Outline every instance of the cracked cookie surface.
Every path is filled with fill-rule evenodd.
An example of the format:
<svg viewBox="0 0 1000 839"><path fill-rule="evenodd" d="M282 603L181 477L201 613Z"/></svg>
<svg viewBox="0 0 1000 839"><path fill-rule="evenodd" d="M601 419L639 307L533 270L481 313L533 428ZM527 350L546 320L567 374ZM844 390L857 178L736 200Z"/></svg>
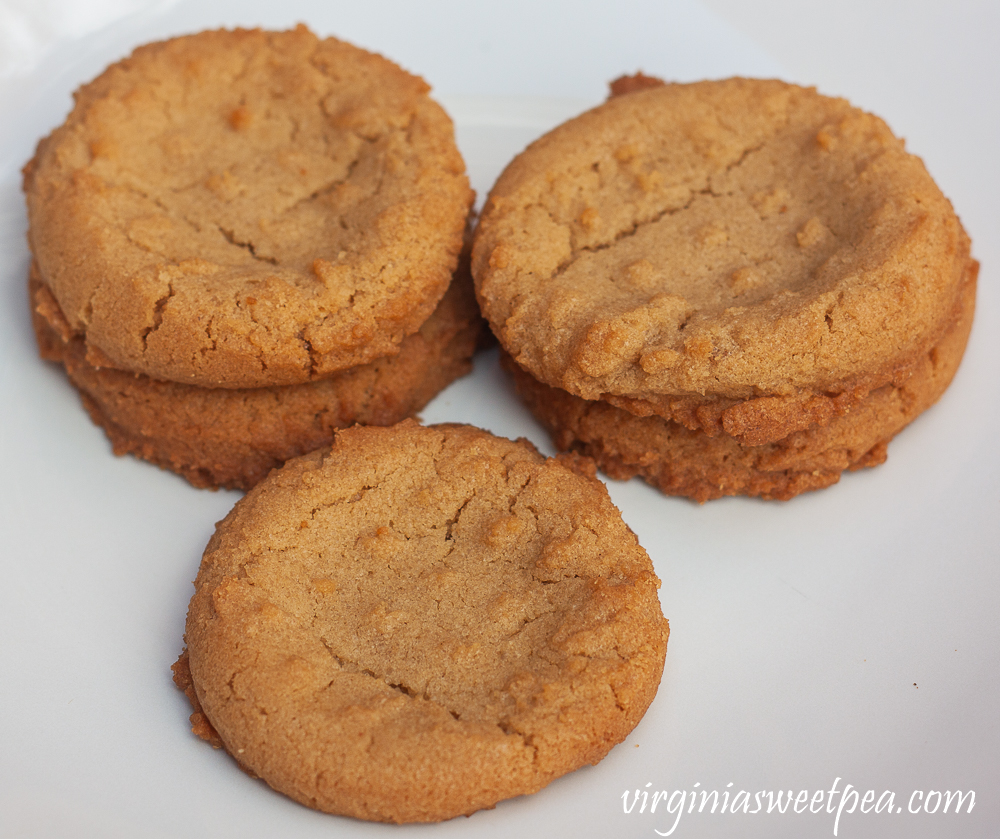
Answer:
<svg viewBox="0 0 1000 839"><path fill-rule="evenodd" d="M639 414L677 415L707 411L706 430L766 443L814 422L815 402L879 388L941 338L970 263L968 236L919 159L908 153L882 120L836 99L778 81L731 79L723 81L660 85L620 95L543 136L511 163L490 194L475 234L473 266L480 303L502 345L535 379L589 400L606 399ZM733 432L717 416L739 402L758 399L744 413Z"/></svg>
<svg viewBox="0 0 1000 839"><path fill-rule="evenodd" d="M339 432L332 447L292 461L253 489L219 526L204 555L185 630L195 700L226 748L240 763L282 792L316 809L378 821L436 821L492 806L502 799L535 791L563 773L599 760L636 725L654 696L662 670L668 629L661 613L653 565L593 474L591 461L573 456L547 460L525 441L511 442L467 426L422 427L410 420L388 429L357 427ZM214 738L198 717L201 734Z"/></svg>
<svg viewBox="0 0 1000 839"><path fill-rule="evenodd" d="M29 240L41 274L75 332L85 337L91 363L199 386L240 388L302 383L394 353L405 336L418 330L443 295L456 264L472 196L447 114L427 95L428 85L383 58L332 38L321 40L302 26L289 32L211 31L143 46L78 91L68 120L41 143L23 178L29 211Z"/></svg>

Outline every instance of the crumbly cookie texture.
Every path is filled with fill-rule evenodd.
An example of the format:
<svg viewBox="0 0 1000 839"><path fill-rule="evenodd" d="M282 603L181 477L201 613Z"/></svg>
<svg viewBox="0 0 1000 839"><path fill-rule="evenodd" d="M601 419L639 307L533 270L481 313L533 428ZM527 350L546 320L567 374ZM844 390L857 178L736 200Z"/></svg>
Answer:
<svg viewBox="0 0 1000 839"><path fill-rule="evenodd" d="M482 309L504 348L536 379L586 399L613 401L635 414L656 414L714 434L728 434L752 445L774 441L856 404L873 390L899 377L941 338L969 265L969 242L954 212L918 158L908 153L882 120L836 99L778 81L733 79L690 84L640 85L544 135L510 164L490 193L476 232L472 265Z"/></svg>
<svg viewBox="0 0 1000 839"><path fill-rule="evenodd" d="M608 476L624 480L637 475L667 494L685 496L701 502L727 495L746 495L785 501L803 492L823 488L837 482L843 472L877 465L885 461L889 440L942 396L961 362L973 319L978 265L971 262L958 306L941 340L909 367L904 377L875 389L847 410L809 428L795 431L776 442L748 446L725 434L713 436L654 414L638 416L604 401L585 400L538 382L504 355L504 365L513 376L518 392L536 418L549 430L558 448L591 456Z"/></svg>
<svg viewBox="0 0 1000 839"><path fill-rule="evenodd" d="M301 383L389 355L426 320L446 290L457 261L472 196L447 114L428 96L428 85L385 59L332 38L321 40L302 26L288 32L210 31L143 46L75 93L75 106L63 125L42 141L23 175L30 222L29 241L42 276L74 332L86 340L90 363L199 386L240 388Z"/></svg>
<svg viewBox="0 0 1000 839"><path fill-rule="evenodd" d="M249 389L207 388L157 380L143 375L92 366L87 361L84 339L73 335L48 289L38 279L33 265L30 293L34 303L34 326L42 357L62 364L94 422L105 430L117 455L132 454L180 474L197 487L248 489L287 460L330 443L336 430L355 424L392 425L420 410L445 386L471 370L473 353L484 330L467 270L458 274L439 306L417 332L403 339L398 354L339 372L328 378L303 384Z"/></svg>
<svg viewBox="0 0 1000 839"><path fill-rule="evenodd" d="M178 666L178 683L195 692L197 731L220 742L242 765L288 796L317 809L380 822L436 821L494 806L501 799L535 791L563 773L599 760L637 724L657 690L668 636L651 562L593 474L593 463L574 454L547 460L524 441L512 442L466 426L422 427L408 420L390 429L357 427L339 432L332 447L292 461L253 489L219 526L203 557L186 625L187 661Z"/></svg>

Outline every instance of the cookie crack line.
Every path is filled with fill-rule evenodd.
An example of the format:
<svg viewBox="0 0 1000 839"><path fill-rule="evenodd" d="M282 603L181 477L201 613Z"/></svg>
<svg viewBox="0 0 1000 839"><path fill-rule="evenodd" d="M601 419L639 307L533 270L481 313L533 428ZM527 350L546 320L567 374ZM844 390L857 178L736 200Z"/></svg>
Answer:
<svg viewBox="0 0 1000 839"><path fill-rule="evenodd" d="M305 329L300 329L296 335L296 338L302 346L308 357L310 362L310 376L315 377L317 372L318 360L313 348L312 344L309 339L305 337Z"/></svg>
<svg viewBox="0 0 1000 839"><path fill-rule="evenodd" d="M124 189L137 195L157 208L167 217L182 222L196 232L201 233L203 229L200 224L183 213L179 212L161 197L149 193L134 182L116 183L105 180L105 186ZM350 162L344 175L321 186L308 195L299 199L281 211L279 215L283 216L294 211L301 206L330 194L349 181L360 161L360 151ZM236 235L234 230L225 228L218 222L213 224L229 244L248 251L255 260L277 266L279 261L274 257L266 257L258 254L252 240L241 241ZM133 245L160 258L165 255L137 240L124 230L125 235ZM179 194L199 185L198 182L178 188L173 188L173 192ZM364 145L374 145L373 141L354 132Z"/></svg>
<svg viewBox="0 0 1000 839"><path fill-rule="evenodd" d="M216 315L212 315L206 324L204 330L208 344L198 349L198 354L204 356L217 350L218 344L217 339L213 333L213 328L217 319ZM260 356L258 360L263 370L268 369L266 364Z"/></svg>
<svg viewBox="0 0 1000 839"><path fill-rule="evenodd" d="M316 505L311 508L309 514L310 520L315 520L316 516L320 511L328 509L344 504L354 504L363 500L368 493L392 482L397 476L408 473L412 467L412 463L376 476L375 483L363 485L355 489L351 495L344 495ZM336 449L336 439L332 447ZM325 457L329 457L332 453L328 453Z"/></svg>
<svg viewBox="0 0 1000 839"><path fill-rule="evenodd" d="M361 156L360 151L348 165L346 173L341 177L328 182L318 188L309 195L299 199L281 211L282 215L290 213L302 205L318 199L331 193L349 181L360 161ZM364 144L373 145L372 141L353 132Z"/></svg>
<svg viewBox="0 0 1000 839"><path fill-rule="evenodd" d="M359 502L372 490L377 488L377 484L365 485L356 490L352 495L339 497L332 500L326 503L318 505L312 508L309 513L310 521L315 521L316 515L320 512L337 506L343 504L354 504Z"/></svg>
<svg viewBox="0 0 1000 839"><path fill-rule="evenodd" d="M745 149L737 160L727 165L722 173L723 176L730 174L732 170L741 167L749 156L761 150L767 144L766 140L755 145Z"/></svg>
<svg viewBox="0 0 1000 839"><path fill-rule="evenodd" d="M466 499L462 503L452 516L445 522L445 542L454 542L453 533L453 528L458 522L463 512L466 508L476 497L476 493L474 493Z"/></svg>
<svg viewBox="0 0 1000 839"><path fill-rule="evenodd" d="M584 577L578 574L568 574L557 577L557 579L543 579L532 575L532 581L543 586L557 585L568 580L578 580L585 579ZM546 614L553 613L558 610L554 609L542 614Z"/></svg>
<svg viewBox="0 0 1000 839"><path fill-rule="evenodd" d="M559 279L583 254L600 252L612 248L620 242L633 236L642 228L657 223L664 218L686 211L699 196L723 197L724 193L716 193L710 184L698 190L692 189L690 198L681 207L665 208L644 219L638 219L628 228L617 232L611 240L594 245L584 246L574 249L568 259L561 263L550 276L549 280ZM740 167L747 158L764 147L766 143L762 142L754 146L744 149L739 158L726 166L723 171L707 176L708 180L714 177L726 176L734 169ZM544 210L554 224L559 224L551 211L541 205L535 205ZM674 186L684 186L679 184Z"/></svg>
<svg viewBox="0 0 1000 839"><path fill-rule="evenodd" d="M508 635L506 640L509 642L521 635L529 626L545 616L555 614L561 611L557 607L543 610L532 616L527 616L523 618L519 627L513 632ZM544 583L544 581L535 581L540 582Z"/></svg>
<svg viewBox="0 0 1000 839"><path fill-rule="evenodd" d="M329 653L331 658L338 666L342 672L364 675L387 686L398 693L413 700L422 700L437 706L448 713L456 721L461 721L461 714L439 701L430 697L427 691L418 691L401 681L393 682L368 667L364 667L359 663L343 657L338 654L326 638L321 637L320 641ZM333 688L337 680L333 678L323 687L328 690Z"/></svg>
<svg viewBox="0 0 1000 839"><path fill-rule="evenodd" d="M120 184L104 180L104 186L114 189L122 189L135 194L156 207L168 218L175 219L185 224L197 233L201 233L202 229L200 225L183 214L177 212L166 202L161 198L145 191L132 181ZM121 230L131 243L142 250L161 257L166 255L143 244L130 235L127 229Z"/></svg>
<svg viewBox="0 0 1000 839"><path fill-rule="evenodd" d="M503 717L494 724L505 735L509 737L517 737L521 740L524 747L531 750L532 754L532 763L537 765L538 755L538 747L534 742L534 738L531 734L521 730L513 724L509 717Z"/></svg>
<svg viewBox="0 0 1000 839"><path fill-rule="evenodd" d="M364 140L373 144L377 141L388 135L397 135L401 134L406 137L409 144L412 133L413 127L417 120L416 115L412 113L409 117L405 127L401 128L390 128L385 131L378 133L370 138L360 135ZM381 166L378 170L377 182L372 193L373 196L381 196L386 179L389 174L386 166Z"/></svg>
<svg viewBox="0 0 1000 839"><path fill-rule="evenodd" d="M141 341L143 350L147 349L149 336L158 330L162 323L165 309L170 300L174 297L176 293L172 282L168 282L167 287L167 293L159 298L154 305L153 310L153 323L142 331L141 336Z"/></svg>
<svg viewBox="0 0 1000 839"><path fill-rule="evenodd" d="M229 243L245 250L256 260L274 265L277 265L277 259L273 257L264 257L257 254L255 247L251 241L240 241L236 236L234 230L228 230L216 223L216 227L223 236Z"/></svg>

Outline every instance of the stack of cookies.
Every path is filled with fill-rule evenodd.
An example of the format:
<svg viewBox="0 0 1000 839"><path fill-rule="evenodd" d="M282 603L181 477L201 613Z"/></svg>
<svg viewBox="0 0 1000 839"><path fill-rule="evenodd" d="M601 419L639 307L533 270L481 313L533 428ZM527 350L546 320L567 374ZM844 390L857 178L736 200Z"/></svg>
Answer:
<svg viewBox="0 0 1000 839"><path fill-rule="evenodd" d="M652 565L584 457L543 458L532 446L463 426L422 427L408 418L469 366L482 329L464 242L473 198L448 118L421 81L382 58L300 27L290 32L214 31L147 45L79 90L67 121L42 142L24 172L33 260L28 284L41 355L61 363L118 453L131 452L180 473L196 485L251 489L219 527L205 553L186 627L187 648L175 668L176 680L192 700L194 732L227 749L241 766L297 800L324 811L383 821L434 821L492 806L602 757L637 724L657 691L668 637Z"/></svg>
<svg viewBox="0 0 1000 839"><path fill-rule="evenodd" d="M42 142L24 172L33 259L30 282L36 330L43 355L64 364L94 420L106 429L117 453L130 452L178 472L198 486L251 487L274 466L332 440L334 429L355 423L391 424L413 414L446 384L469 369L480 325L467 273L456 273L472 196L447 114L429 97L427 84L384 59L334 39L320 40L302 26L290 32L212 31L142 47L78 91L67 121Z"/></svg>
<svg viewBox="0 0 1000 839"><path fill-rule="evenodd" d="M504 351L519 392L560 448L588 453L613 478L640 476L664 491L702 501L733 493L783 499L836 482L843 471L882 463L889 440L942 394L958 367L972 322L977 266L956 214L922 165L878 118L809 89L774 81L740 79L669 85L641 76L618 80L608 101L539 139L509 165L490 194L473 240L473 273L481 306Z"/></svg>

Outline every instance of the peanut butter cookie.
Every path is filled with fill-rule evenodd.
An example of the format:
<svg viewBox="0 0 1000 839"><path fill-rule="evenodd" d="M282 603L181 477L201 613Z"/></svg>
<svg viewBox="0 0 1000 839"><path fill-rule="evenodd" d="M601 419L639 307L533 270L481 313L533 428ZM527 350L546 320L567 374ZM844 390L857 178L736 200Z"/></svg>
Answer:
<svg viewBox="0 0 1000 839"><path fill-rule="evenodd" d="M970 267L969 241L954 212L917 157L910 155L881 119L816 91L776 81L735 79L688 84L621 85L624 92L536 141L507 167L490 194L476 232L472 265L481 306L500 342L517 364L540 382L588 400L603 400L637 415L656 415L710 435L727 435L746 445L763 445L830 421L902 375L943 339Z"/></svg>
<svg viewBox="0 0 1000 839"><path fill-rule="evenodd" d="M225 747L246 769L310 808L372 820L396 822L436 821L494 806L500 800L538 790L560 775L599 760L637 724L655 694L663 666L668 630L661 612L652 564L593 474L593 463L574 454L546 460L524 441L512 442L466 426L423 427L409 420L391 428L357 427L338 432L332 447L291 461L255 487L219 526L204 555L186 625L187 658L174 671L196 701L195 732Z"/></svg>
<svg viewBox="0 0 1000 839"><path fill-rule="evenodd" d="M472 196L447 114L429 97L426 83L381 57L332 38L321 40L301 25L293 31L210 31L143 46L78 90L68 120L40 143L23 176L29 215L29 241L41 276L75 334L84 339L89 363L190 385L239 388L300 384L395 353L405 337L417 331L443 296L456 266Z"/></svg>

